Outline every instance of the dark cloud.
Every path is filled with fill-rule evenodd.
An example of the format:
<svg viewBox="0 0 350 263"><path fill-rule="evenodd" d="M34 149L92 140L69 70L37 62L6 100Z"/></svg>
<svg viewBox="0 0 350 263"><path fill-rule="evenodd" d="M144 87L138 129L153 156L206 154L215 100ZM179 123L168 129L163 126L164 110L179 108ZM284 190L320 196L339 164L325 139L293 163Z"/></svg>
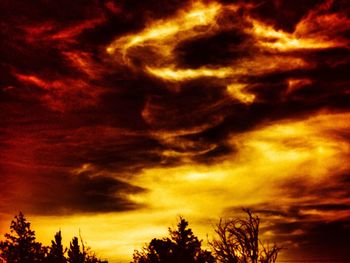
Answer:
<svg viewBox="0 0 350 263"><path fill-rule="evenodd" d="M252 206L249 208L260 217L262 223L261 230L262 235L268 232L273 232L273 238L267 237L270 242L275 242L283 247L282 254L290 259L299 259L301 258L315 260L328 260L332 261L343 260L348 260L348 249L350 245L349 230L350 221L348 215L350 211L350 207L348 203L339 204L337 203L326 203L318 204L311 200L309 204L308 202L298 204L296 201L293 205L281 207L277 204L269 203L265 203ZM316 211L344 214L336 220L326 221L313 212ZM228 214L232 213L242 212L242 207L234 207L227 210Z"/></svg>
<svg viewBox="0 0 350 263"><path fill-rule="evenodd" d="M109 1L93 2L87 5L76 2L63 1L55 3L40 1L34 8L30 2L15 3L11 1L2 1L3 21L1 25L3 37L1 58L2 78L1 91L2 127L10 130L14 128L14 123L20 124L24 134L27 125L34 123L46 126L49 131L43 137L58 133L60 143L65 146L65 139L78 127L85 127L95 135L100 130L95 126L125 128L144 134L139 137L121 145L117 141L91 142L89 132L78 135L80 141L78 150L83 152L80 158L69 155L60 157L73 163L89 162L106 165L117 163L122 166L147 165L160 159L156 150L163 146L153 138L147 138L149 130L190 130L206 125L195 133L180 136L193 144L187 151L213 144L218 145L198 161L206 162L208 158L230 151L225 142L228 135L249 130L268 120L276 120L305 115L324 108L347 109L349 57L349 49L328 49L324 51L303 51L303 56L315 65L309 69L278 71L257 76L249 74L242 79L251 86L250 91L257 95L257 102L249 106L228 99L225 93L225 86L208 79L189 81L179 86L157 81L140 72L131 71L105 58L103 47L120 34L141 30L149 20L168 16L185 4L174 0L161 5L156 1L141 2L137 1L113 2ZM246 43L251 43L251 38L238 26L235 30L219 32L213 36L196 38L180 43L176 50L180 65L196 68L206 65L224 65L248 56L254 58L256 52ZM319 5L321 1L291 5L283 1L266 1L253 9L258 17L275 19L275 25L283 25L280 19L287 18L286 24L295 25L312 8ZM289 78L306 78L310 80L307 85L287 93ZM277 10L285 10L276 19L269 13ZM96 151L94 143L99 144ZM147 110L148 116L142 115Z"/></svg>
<svg viewBox="0 0 350 263"><path fill-rule="evenodd" d="M129 201L126 195L140 193L143 189L111 177L100 175L94 176L82 175L72 176L66 176L56 175L56 177L60 179L51 183L49 187L50 192L48 193L47 189L37 189L35 195L30 197L32 205L28 208L30 213L51 215L79 213L91 213L116 212L140 208L141 206Z"/></svg>
<svg viewBox="0 0 350 263"><path fill-rule="evenodd" d="M0 207L1 212L9 212L14 213L19 209L27 213L45 215L60 215L84 213L91 213L114 212L136 209L142 207L129 200L128 195L139 193L146 190L133 185L124 180L105 175L101 171L97 171L89 166L85 166L81 171L73 171L68 173L67 169L56 167L24 167L19 164L6 165L7 169L2 169L3 174L7 175L9 169L13 175L5 177L3 189L5 189L4 198Z"/></svg>
<svg viewBox="0 0 350 263"><path fill-rule="evenodd" d="M160 82L138 71L132 71L105 57L104 46L123 33L141 30L150 20L169 16L185 4L174 0L161 5L156 1L141 2L137 1L115 2L111 1L93 2L87 5L76 2L63 1L55 3L40 1L34 8L30 2L15 3L11 1L3 1L1 10L4 14L1 26L3 35L1 59L2 79L0 98L2 102L1 107L2 128L6 130L8 137L15 127L27 134L45 126L46 132L40 136L49 143L52 135L62 145L59 157L56 153L57 162L73 164L87 162L103 166L118 167L122 170L135 166L142 167L156 164L160 159L159 150L166 146L178 151L208 150L213 143L215 147L194 160L205 163L215 156L234 151L226 146L226 137L234 133L247 131L268 120L276 120L305 115L323 108L348 109L348 88L349 49L329 49L322 51L303 51L302 56L314 64L310 69L279 71L258 75L246 75L242 80L251 86L250 91L257 95L257 102L249 106L227 98L225 85L210 79L201 79L187 82L181 85ZM255 50L251 48L252 40L239 25L233 30L221 31L216 34L192 39L180 43L175 52L182 66L196 68L207 65L229 65L233 61L256 56ZM292 5L282 1L266 1L253 9L258 17L274 19L275 24L291 29L312 8L319 5L321 1ZM185 139L191 147L185 148L160 142L148 135L150 131L172 131L197 129L196 133L183 134L178 139ZM126 129L131 133L143 134L113 139L116 134L99 136L102 127L112 127ZM287 93L289 78L309 80L308 84ZM77 138L71 151L67 153L64 149L73 143L70 138ZM278 10L285 10L278 17L274 18L269 13ZM238 15L234 23L241 23ZM289 21L280 22L284 18Z"/></svg>

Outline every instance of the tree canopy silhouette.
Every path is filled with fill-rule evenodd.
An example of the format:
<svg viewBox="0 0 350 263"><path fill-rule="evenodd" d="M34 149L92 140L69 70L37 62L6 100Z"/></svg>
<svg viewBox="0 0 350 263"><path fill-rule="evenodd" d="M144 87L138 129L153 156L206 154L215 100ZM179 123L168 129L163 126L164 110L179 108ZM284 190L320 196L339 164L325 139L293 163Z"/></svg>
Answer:
<svg viewBox="0 0 350 263"><path fill-rule="evenodd" d="M108 261L102 261L96 257L96 255L90 249L85 247L81 238L82 250L80 247L78 238L74 237L70 245L70 248L68 252L68 259L65 255L68 250L62 246L62 240L61 231L57 232L54 238L51 242L51 246L47 247L36 241L35 232L30 229L30 224L20 211L19 216L15 216L11 223L10 229L10 233L5 234L5 240L0 242L0 262L4 261L10 263L68 263L105 263Z"/></svg>
<svg viewBox="0 0 350 263"><path fill-rule="evenodd" d="M169 229L170 238L156 239L156 238L151 241L148 246L139 251L135 251L133 258L133 263L213 263L216 261L209 251L203 250L201 247L201 241L193 234L192 230L188 228L188 222L184 219L180 217L180 221L177 226L176 230Z"/></svg>
<svg viewBox="0 0 350 263"><path fill-rule="evenodd" d="M82 253L79 245L79 241L77 237L74 237L71 242L70 245L70 247L68 251L68 262L71 263L83 263L84 261L84 257L83 253Z"/></svg>
<svg viewBox="0 0 350 263"><path fill-rule="evenodd" d="M55 234L55 240L52 240L50 250L48 256L48 261L54 263L66 263L67 261L64 255L66 253L67 249L64 249L62 244L62 240L61 231L60 231Z"/></svg>
<svg viewBox="0 0 350 263"><path fill-rule="evenodd" d="M243 210L247 213L247 218L238 218L227 220L221 220L214 229L217 235L209 244L212 248L213 254L209 251L201 248L202 242L196 237L188 226L188 222L181 216L176 229L169 228L169 236L161 239L154 238L148 245L139 251L135 251L133 255L133 263L213 263L217 262L224 263L275 263L279 252L281 248L275 245L270 247L263 244L259 237L259 232L260 220L258 216L253 215L250 210ZM69 249L65 248L62 243L62 238L61 231L58 231L51 242L51 245L47 247L36 241L35 232L30 228L30 224L21 212L12 221L10 227L10 233L5 234L5 239L0 242L0 262L15 263L107 263L107 261L101 261L91 249L85 245L81 237L73 237L70 243Z"/></svg>
<svg viewBox="0 0 350 263"><path fill-rule="evenodd" d="M81 244L81 248L79 244L79 240L77 237L73 237L72 241L71 241L69 250L68 251L68 262L71 263L105 263L108 261L102 261L97 258L94 252L91 251L90 248L86 247L85 246L83 241L81 237L80 240Z"/></svg>
<svg viewBox="0 0 350 263"><path fill-rule="evenodd" d="M226 263L272 263L276 262L277 256L281 248L275 245L271 247L264 245L259 238L259 230L260 220L258 216L254 216L250 210L244 210L247 214L247 218L238 218L230 220L220 220L215 229L217 236L217 238L210 242L214 254L219 262Z"/></svg>
<svg viewBox="0 0 350 263"><path fill-rule="evenodd" d="M19 263L27 263L44 262L46 255L46 248L42 247L41 243L36 242L35 233L30 227L30 223L26 219L21 211L18 216L15 216L14 220L12 220L10 228L10 233L5 234L5 241L0 242L0 254L1 258L7 262Z"/></svg>

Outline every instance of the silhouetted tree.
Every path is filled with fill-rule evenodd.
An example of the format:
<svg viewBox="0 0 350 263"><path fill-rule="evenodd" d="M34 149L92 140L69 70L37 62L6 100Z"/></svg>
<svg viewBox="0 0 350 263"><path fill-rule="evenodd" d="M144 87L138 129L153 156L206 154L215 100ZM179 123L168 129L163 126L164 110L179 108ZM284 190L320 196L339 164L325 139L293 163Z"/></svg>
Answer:
<svg viewBox="0 0 350 263"><path fill-rule="evenodd" d="M140 251L135 251L133 258L133 263L214 263L215 260L210 251L201 250L201 243L198 239L188 227L188 223L185 219L181 218L176 230L169 229L170 238L157 239L153 239L147 247Z"/></svg>
<svg viewBox="0 0 350 263"><path fill-rule="evenodd" d="M73 237L72 241L70 243L70 247L68 251L68 262L71 263L84 263L84 254L81 252L79 244L79 241L77 237Z"/></svg>
<svg viewBox="0 0 350 263"><path fill-rule="evenodd" d="M247 214L247 218L239 218L225 221L221 219L216 227L215 231L218 237L211 242L210 243L217 260L223 263L272 263L276 262L278 253L281 248L274 245L272 247L264 246L259 237L259 227L260 221L259 217L253 215L250 210L244 210Z"/></svg>
<svg viewBox="0 0 350 263"><path fill-rule="evenodd" d="M67 249L64 249L62 244L62 240L61 231L60 231L55 234L55 240L52 240L51 243L51 247L49 248L48 261L48 262L55 263L66 263L67 261L67 260L64 255L66 253Z"/></svg>
<svg viewBox="0 0 350 263"><path fill-rule="evenodd" d="M9 234L5 234L5 240L0 242L0 263L6 262L9 263L85 263L109 263L106 261L102 261L96 257L95 253L91 251L89 247L85 247L81 238L80 237L82 248L80 248L78 237L73 237L68 253L68 260L65 256L67 249L63 247L62 242L61 230L55 234L55 240L52 240L50 247L45 247L40 243L35 241L35 232L30 229L30 223L25 218L21 211L18 216L15 216L14 220L12 220Z"/></svg>
<svg viewBox="0 0 350 263"><path fill-rule="evenodd" d="M25 218L21 211L18 216L15 216L14 220L12 220L10 228L10 233L5 234L5 241L0 242L0 257L7 262L16 263L28 263L45 262L46 258L47 249L41 245L41 243L35 241L35 232L30 229L30 224Z"/></svg>
<svg viewBox="0 0 350 263"><path fill-rule="evenodd" d="M97 258L95 253L88 247L89 248L85 248L85 246L83 246L84 262L87 263L109 263L106 261L104 261Z"/></svg>
<svg viewBox="0 0 350 263"><path fill-rule="evenodd" d="M70 243L70 247L68 251L68 262L71 263L109 263L106 261L102 261L96 257L95 253L90 250L90 248L86 248L83 242L82 238L80 238L81 244L81 249L79 243L79 239L75 236Z"/></svg>

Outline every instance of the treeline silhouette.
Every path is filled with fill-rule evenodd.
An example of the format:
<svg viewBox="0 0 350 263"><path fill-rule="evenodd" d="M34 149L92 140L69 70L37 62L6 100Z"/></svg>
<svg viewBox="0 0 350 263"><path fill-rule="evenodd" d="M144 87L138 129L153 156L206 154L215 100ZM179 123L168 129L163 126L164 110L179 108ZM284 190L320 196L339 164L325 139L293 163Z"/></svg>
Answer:
<svg viewBox="0 0 350 263"><path fill-rule="evenodd" d="M44 246L39 242L36 241L35 232L30 227L30 223L27 221L22 212L20 212L19 215L15 216L10 225L10 233L5 234L5 240L0 242L0 262L15 263L107 263L107 261L102 261L96 257L95 253L85 246L82 239L79 240L78 237L74 237L70 243L69 249L63 247L62 240L61 231L58 231L51 242L51 246Z"/></svg>
<svg viewBox="0 0 350 263"><path fill-rule="evenodd" d="M169 237L165 237L161 239L153 238L151 242L141 249L134 252L132 263L275 263L279 252L281 248L276 245L270 247L263 244L259 238L259 227L260 221L258 217L252 214L251 210L244 210L247 215L245 218L238 218L225 220L221 220L215 227L216 237L209 242L211 250L206 250L202 248L202 241L198 239L188 227L188 223L184 218L180 217L179 222L176 229L169 228ZM34 231L30 229L30 224L21 212L12 221L10 227L10 233L5 234L5 239L0 242L0 262L13 263L108 263L98 258L90 248L85 246L82 238L74 237L70 243L69 248L64 248L62 241L61 231L58 231L51 242L51 246L44 246L36 240Z"/></svg>

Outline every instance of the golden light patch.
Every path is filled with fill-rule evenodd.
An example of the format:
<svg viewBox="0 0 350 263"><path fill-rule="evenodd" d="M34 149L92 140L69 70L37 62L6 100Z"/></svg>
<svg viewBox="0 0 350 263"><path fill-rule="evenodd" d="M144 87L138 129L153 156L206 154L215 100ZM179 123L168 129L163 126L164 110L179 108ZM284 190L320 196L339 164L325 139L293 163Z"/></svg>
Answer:
<svg viewBox="0 0 350 263"><path fill-rule="evenodd" d="M226 78L231 75L233 74L234 70L230 68L223 68L213 69L209 68L193 69L182 69L162 68L147 68L147 71L153 75L166 80L176 81L180 81L200 78L203 77Z"/></svg>
<svg viewBox="0 0 350 263"><path fill-rule="evenodd" d="M227 94L244 104L252 104L256 98L254 94L246 94L241 87L237 86L236 82L243 78L284 71L312 68L313 63L304 59L300 54L288 53L300 49L308 50L329 48L347 45L342 39L330 37L333 32L311 33L314 23L309 14L298 23L295 32L290 33L275 28L247 15L239 16L238 11L244 8L248 9L253 7L240 4L225 5L214 2L207 3L198 1L177 12L174 16L161 20L151 21L142 31L132 34L121 36L106 47L106 51L118 61L132 68L144 71L151 76L168 82L179 83L204 78L215 80L220 80L220 84L226 86ZM238 23L231 19L226 19L227 15L236 14L242 21L243 31L251 36L257 46L250 45L250 49L255 49L254 55L243 57L227 65L208 65L197 68L188 68L179 66L179 58L174 49L186 41L194 40L204 36L209 37L228 30L235 30ZM297 83L290 79L288 92L304 85L300 81ZM331 24L335 16L322 17L322 20L326 25ZM272 53L265 53L269 50L276 51ZM344 17L342 23L348 24ZM335 29L340 30L338 25ZM137 64L133 63L136 58Z"/></svg>
<svg viewBox="0 0 350 263"><path fill-rule="evenodd" d="M301 49L323 49L335 47L341 44L336 41L328 39L323 39L317 36L313 37L309 36L297 36L297 33L292 34L279 30L274 29L273 27L265 24L257 20L252 20L253 30L252 34L256 36L258 40L259 45L280 51L291 51Z"/></svg>
<svg viewBox="0 0 350 263"><path fill-rule="evenodd" d="M244 92L244 90L246 87L246 85L244 84L231 84L227 86L227 92L234 98L246 104L250 104L254 102L256 96L253 94L248 93Z"/></svg>
<svg viewBox="0 0 350 263"><path fill-rule="evenodd" d="M158 49L156 50L164 57L170 55L172 51L178 43L190 38L200 35L204 35L211 32L215 23L215 18L221 8L220 4L214 2L207 4L198 1L195 2L186 9L180 11L173 17L163 20L151 22L144 30L136 34L124 36L116 40L107 47L106 50L109 54L113 54L117 52L121 53L125 63L127 60L129 49L138 46L152 46Z"/></svg>
<svg viewBox="0 0 350 263"><path fill-rule="evenodd" d="M191 226L199 237L205 238L206 234L213 235L212 230L207 226L215 223L220 215L225 215L225 211L231 207L247 207L259 204L273 202L278 198L280 207L286 207L308 200L308 196L297 196L293 198L285 194L288 189L279 189L279 183L302 175L304 183L311 187L315 184L330 182L332 177L350 168L348 161L350 154L350 144L341 140L337 135L349 131L350 113L321 113L311 118L270 123L261 126L250 132L234 135L228 138L227 143L236 148L237 152L221 157L214 164L190 163L172 167L147 168L137 174L130 182L150 190L146 192L129 195L129 199L145 207L144 208L133 211L95 215L81 215L65 217L38 217L30 218L39 239L47 243L52 239L52 234L60 228L67 245L71 236L78 235L77 225L79 225L83 237L101 256L108 255L109 259L128 260L134 251L153 238L165 236L170 222L175 222L177 215L183 215L190 221ZM329 221L347 216L343 213L339 214L310 209L300 212ZM274 240L274 232L266 233L265 238ZM81 166L77 172L89 169L90 165L86 164ZM322 201L335 202L330 199ZM300 231L293 234L299 235Z"/></svg>

